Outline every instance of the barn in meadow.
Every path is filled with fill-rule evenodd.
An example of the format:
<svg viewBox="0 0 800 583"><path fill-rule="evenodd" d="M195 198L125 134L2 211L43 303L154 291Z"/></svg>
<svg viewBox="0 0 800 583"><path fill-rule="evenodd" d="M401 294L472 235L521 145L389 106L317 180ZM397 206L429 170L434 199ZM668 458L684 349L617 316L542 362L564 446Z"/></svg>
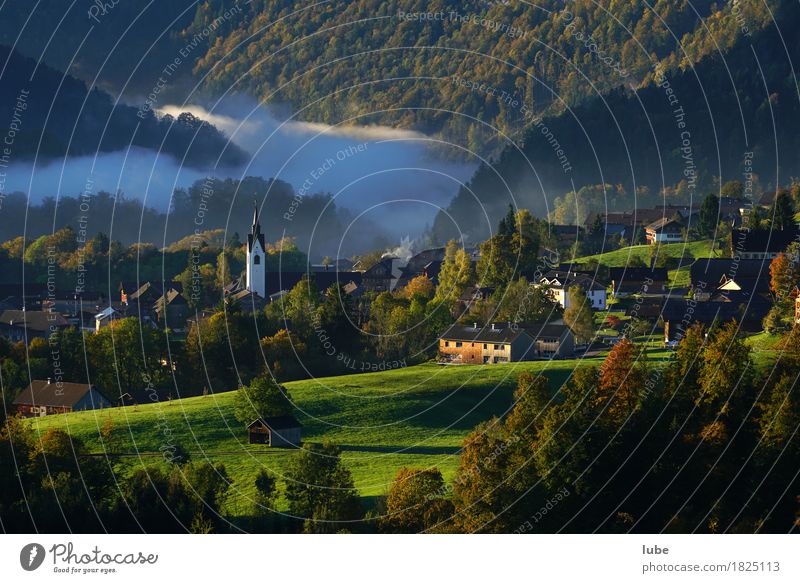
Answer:
<svg viewBox="0 0 800 583"><path fill-rule="evenodd" d="M254 444L265 444L270 447L299 447L301 442L301 425L294 416L290 415L284 416L261 418L255 420L248 427L249 439L249 443Z"/></svg>

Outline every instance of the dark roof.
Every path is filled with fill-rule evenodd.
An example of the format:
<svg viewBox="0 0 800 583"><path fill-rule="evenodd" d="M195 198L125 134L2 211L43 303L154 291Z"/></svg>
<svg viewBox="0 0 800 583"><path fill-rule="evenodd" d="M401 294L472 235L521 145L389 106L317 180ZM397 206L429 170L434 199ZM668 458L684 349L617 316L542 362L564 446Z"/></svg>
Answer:
<svg viewBox="0 0 800 583"><path fill-rule="evenodd" d="M495 324L494 330L491 325L474 327L475 326L467 326L453 325L441 335L441 339L472 342L503 343L509 343L514 341L526 332L521 328L505 324L501 325Z"/></svg>
<svg viewBox="0 0 800 583"><path fill-rule="evenodd" d="M432 261L424 266L423 272L427 277L433 281L437 280L440 273L443 262L444 261L436 260Z"/></svg>
<svg viewBox="0 0 800 583"><path fill-rule="evenodd" d="M647 225L645 229L650 230L657 231L673 224L683 228L683 222L679 217L675 216L669 217L663 217Z"/></svg>
<svg viewBox="0 0 800 583"><path fill-rule="evenodd" d="M168 291L156 301L155 308L158 312L162 309L164 305L171 305L173 304L178 305L187 303L183 297L180 292L175 289L171 289Z"/></svg>
<svg viewBox="0 0 800 583"><path fill-rule="evenodd" d="M569 330L569 327L564 324L556 324L547 322L535 323L526 322L518 325L530 336L535 339L560 339L564 332Z"/></svg>
<svg viewBox="0 0 800 583"><path fill-rule="evenodd" d="M0 315L0 324L12 325L26 328L30 330L41 332L48 332L51 326L60 327L70 326L66 319L60 314L56 312L35 311L27 310L4 310Z"/></svg>
<svg viewBox="0 0 800 583"><path fill-rule="evenodd" d="M647 279L651 279L655 282L660 282L668 280L668 271L666 268L636 267L613 267L609 269L610 278L615 282L624 281L643 281Z"/></svg>
<svg viewBox="0 0 800 583"><path fill-rule="evenodd" d="M731 237L733 253L775 253L785 251L789 244L795 241L800 241L800 233L797 228L791 228L783 230L760 230L738 229L732 230Z"/></svg>
<svg viewBox="0 0 800 583"><path fill-rule="evenodd" d="M309 272L305 271L297 272L268 272L266 275L266 295L271 296L283 290L287 291L292 289L307 275L314 280L319 291L323 292L332 286L337 284L345 285L352 281L357 285L361 285L363 273L350 271L333 271L323 272Z"/></svg>
<svg viewBox="0 0 800 583"><path fill-rule="evenodd" d="M598 214L602 223L608 225L613 224L624 225L630 227L637 225L646 225L667 216L672 217L677 212L687 212L690 208L679 206L669 205L665 206L645 209L641 208L630 211L599 213L593 212L588 214L585 225L590 228L594 223Z"/></svg>
<svg viewBox="0 0 800 583"><path fill-rule="evenodd" d="M763 293L765 294L770 292L770 275L768 271L760 277L741 277L738 274L731 278L725 278L725 283L732 281L740 287L741 292L737 292L733 290L720 293L739 293L744 292Z"/></svg>
<svg viewBox="0 0 800 583"><path fill-rule="evenodd" d="M281 430L286 429L301 428L302 426L294 416L290 415L283 416L271 417L257 419L248 425L248 429L252 427L256 424L261 424L265 425L272 430Z"/></svg>
<svg viewBox="0 0 800 583"><path fill-rule="evenodd" d="M633 318L634 317L647 320L653 320L661 317L664 301L660 298L641 298L626 309L626 315Z"/></svg>
<svg viewBox="0 0 800 583"><path fill-rule="evenodd" d="M544 322L542 323L522 323L514 325L507 323L491 325L474 327L455 325L451 327L441 335L441 339L471 342L500 343L511 343L524 334L535 339L554 338L558 340L568 328L563 324L551 324Z"/></svg>
<svg viewBox="0 0 800 583"><path fill-rule="evenodd" d="M739 303L720 301L708 301L694 302L691 306L686 299L670 299L665 302L662 311L662 316L665 321L682 321L686 318L690 318L692 322L698 322L706 324L710 324L716 319L723 321L737 320L741 322L747 321L760 323L770 309L770 303L754 297L750 303Z"/></svg>
<svg viewBox="0 0 800 583"><path fill-rule="evenodd" d="M706 291L710 292L717 288L724 278L733 279L738 282L748 279L753 280L763 280L767 286L770 278L770 260L752 259L728 259L708 258L696 260L690 267L691 282L693 287L701 287Z"/></svg>
<svg viewBox="0 0 800 583"><path fill-rule="evenodd" d="M738 305L746 305L748 310L755 310L760 311L764 309L767 311L772 307L772 302L755 290L743 290L741 291L720 291L713 294L710 299L711 301L718 302L732 303Z"/></svg>
<svg viewBox="0 0 800 583"><path fill-rule="evenodd" d="M73 407L91 388L91 384L71 383L67 382L59 383L50 383L45 380L34 380L14 401L14 405L29 405L59 407Z"/></svg>
<svg viewBox="0 0 800 583"><path fill-rule="evenodd" d="M126 295L127 302L134 302L143 299L147 300L149 295L149 299L156 298L163 294L163 291L158 291L156 287L149 282L145 282L143 285L130 294Z"/></svg>

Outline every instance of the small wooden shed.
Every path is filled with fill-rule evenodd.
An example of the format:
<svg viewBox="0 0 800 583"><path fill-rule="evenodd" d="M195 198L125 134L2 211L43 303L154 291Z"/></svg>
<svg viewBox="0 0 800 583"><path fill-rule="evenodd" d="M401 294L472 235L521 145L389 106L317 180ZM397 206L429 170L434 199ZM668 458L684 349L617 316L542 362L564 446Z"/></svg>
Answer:
<svg viewBox="0 0 800 583"><path fill-rule="evenodd" d="M301 442L301 425L294 416L288 415L286 416L272 417L256 419L248 426L249 438L249 443L254 444L265 444L270 447L299 447Z"/></svg>

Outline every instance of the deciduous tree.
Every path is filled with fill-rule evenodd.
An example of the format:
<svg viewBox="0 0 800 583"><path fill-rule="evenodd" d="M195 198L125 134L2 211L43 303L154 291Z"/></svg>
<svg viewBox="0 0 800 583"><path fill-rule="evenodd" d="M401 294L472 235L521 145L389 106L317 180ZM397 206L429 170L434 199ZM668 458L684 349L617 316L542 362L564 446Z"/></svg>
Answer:
<svg viewBox="0 0 800 583"><path fill-rule="evenodd" d="M568 306L564 312L564 321L570 328L575 335L578 343L584 343L589 342L592 338L595 330L593 313L591 309L591 304L585 291L579 286L574 286L569 288L568 292Z"/></svg>
<svg viewBox="0 0 800 583"><path fill-rule="evenodd" d="M262 376L253 380L249 385L243 386L236 393L234 404L236 419L243 423L247 424L256 419L263 418L290 415L294 409L289 393L283 386L278 384L269 376Z"/></svg>
<svg viewBox="0 0 800 583"><path fill-rule="evenodd" d="M386 513L379 521L381 531L389 533L412 533L431 532L445 527L445 522L452 515L453 507L448 497L449 493L445 487L445 483L441 473L437 468L420 469L401 467L392 482L386 503Z"/></svg>

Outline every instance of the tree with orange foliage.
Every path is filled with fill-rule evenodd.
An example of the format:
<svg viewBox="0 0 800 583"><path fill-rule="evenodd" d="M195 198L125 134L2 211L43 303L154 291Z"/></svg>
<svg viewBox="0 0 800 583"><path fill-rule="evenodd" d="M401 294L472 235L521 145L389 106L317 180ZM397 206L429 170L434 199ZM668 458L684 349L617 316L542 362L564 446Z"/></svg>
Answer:
<svg viewBox="0 0 800 583"><path fill-rule="evenodd" d="M782 304L782 308L788 308L790 302L786 301L793 296L793 292L800 283L800 244L794 242L789 245L784 253L780 253L770 264L770 287L777 301Z"/></svg>
<svg viewBox="0 0 800 583"><path fill-rule="evenodd" d="M420 295L429 300L433 295L434 291L434 286L432 281L424 274L415 277L411 280L409 282L404 291L407 298L412 298L416 295Z"/></svg>
<svg viewBox="0 0 800 583"><path fill-rule="evenodd" d="M603 417L616 426L620 426L631 415L639 408L645 396L645 385L647 378L647 368L644 361L644 354L633 342L627 339L623 339L611 351L601 367L597 392L595 398L595 405L602 407L607 407Z"/></svg>

